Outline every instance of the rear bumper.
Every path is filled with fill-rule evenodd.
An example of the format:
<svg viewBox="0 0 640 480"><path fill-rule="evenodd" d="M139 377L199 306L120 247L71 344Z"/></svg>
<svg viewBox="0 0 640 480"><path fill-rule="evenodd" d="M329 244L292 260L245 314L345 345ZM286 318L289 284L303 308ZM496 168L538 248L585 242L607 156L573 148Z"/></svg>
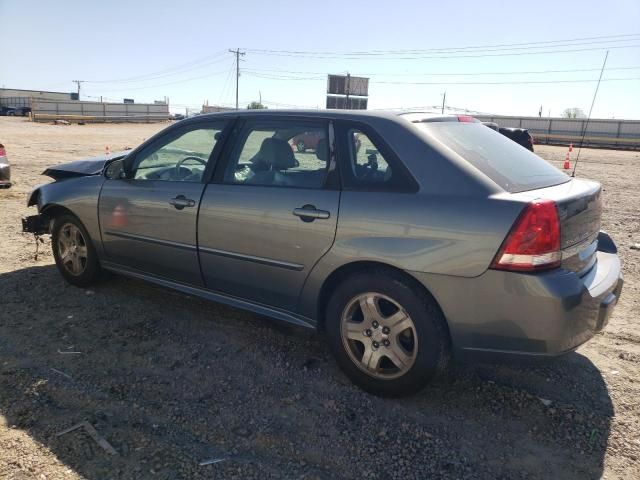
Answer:
<svg viewBox="0 0 640 480"><path fill-rule="evenodd" d="M541 274L527 274L488 270L477 278L440 281L434 278L423 278L425 284L432 292L438 301L448 321L455 353L459 356L466 357L493 355L544 356L554 356L569 352L586 342L605 327L620 296L623 284L618 254L598 251L595 266L583 278L572 272L560 269Z"/></svg>

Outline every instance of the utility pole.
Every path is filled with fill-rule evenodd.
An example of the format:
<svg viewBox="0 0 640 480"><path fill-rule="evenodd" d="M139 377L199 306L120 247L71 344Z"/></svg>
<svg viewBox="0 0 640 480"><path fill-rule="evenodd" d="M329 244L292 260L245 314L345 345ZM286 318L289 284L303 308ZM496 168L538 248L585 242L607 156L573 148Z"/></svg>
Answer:
<svg viewBox="0 0 640 480"><path fill-rule="evenodd" d="M83 80L73 80L72 82L77 84L77 88L78 100L80 100L80 97L81 83L85 83L84 82Z"/></svg>
<svg viewBox="0 0 640 480"><path fill-rule="evenodd" d="M350 75L347 71L346 84L345 92L346 94L346 102L345 109L351 109L350 106Z"/></svg>
<svg viewBox="0 0 640 480"><path fill-rule="evenodd" d="M238 96L239 86L239 75L240 77L239 67L240 55L245 55L246 52L241 52L239 48L235 50L233 50L229 49L229 52L234 53L236 56L236 110L240 109L239 108Z"/></svg>
<svg viewBox="0 0 640 480"><path fill-rule="evenodd" d="M446 90L443 95L443 97L442 108L441 113L444 114L445 105L446 97Z"/></svg>

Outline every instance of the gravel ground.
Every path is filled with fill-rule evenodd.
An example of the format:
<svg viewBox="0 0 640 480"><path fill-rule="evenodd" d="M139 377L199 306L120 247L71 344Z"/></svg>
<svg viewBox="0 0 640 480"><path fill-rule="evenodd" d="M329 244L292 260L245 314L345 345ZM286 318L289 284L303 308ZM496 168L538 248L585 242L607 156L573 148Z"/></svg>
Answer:
<svg viewBox="0 0 640 480"><path fill-rule="evenodd" d="M28 213L24 194L47 179L38 175L46 166L82 157L137 144L165 125L110 125L60 126L33 124L20 119L0 117L0 141L6 145L13 170L14 188L0 191L0 478L28 479L185 478L387 479L402 478L508 478L619 479L640 478L640 329L640 251L629 248L640 241L640 153L584 149L578 174L604 183L605 209L603 224L619 244L626 281L623 295L606 331L571 355L546 363L454 365L446 376L416 396L400 400L379 399L359 391L339 372L321 337L244 312L116 276L88 291L66 285L55 269L47 240L36 261L34 239L20 232L20 217ZM82 429L57 437L60 431L86 420L115 448L117 455L108 454ZM567 148L538 146L538 154L560 167ZM198 465L208 459L224 459L216 464Z"/></svg>

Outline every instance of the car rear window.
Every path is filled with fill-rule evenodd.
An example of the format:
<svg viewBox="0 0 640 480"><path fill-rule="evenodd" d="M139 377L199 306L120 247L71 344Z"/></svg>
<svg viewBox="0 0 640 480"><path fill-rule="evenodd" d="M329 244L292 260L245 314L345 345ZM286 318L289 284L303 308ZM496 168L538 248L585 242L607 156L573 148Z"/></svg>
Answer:
<svg viewBox="0 0 640 480"><path fill-rule="evenodd" d="M569 181L569 177L536 155L505 136L481 124L457 122L443 122L441 123L416 123L417 127L425 131L431 136L453 150L506 191L513 193L560 184Z"/></svg>

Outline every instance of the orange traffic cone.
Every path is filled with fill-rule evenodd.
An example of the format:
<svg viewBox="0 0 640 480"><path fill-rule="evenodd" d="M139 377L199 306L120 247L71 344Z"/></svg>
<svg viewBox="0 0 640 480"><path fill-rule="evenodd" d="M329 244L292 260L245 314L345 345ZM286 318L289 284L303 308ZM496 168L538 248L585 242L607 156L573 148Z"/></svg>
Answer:
<svg viewBox="0 0 640 480"><path fill-rule="evenodd" d="M6 150L3 144L0 144L0 157L7 156L6 151Z"/></svg>
<svg viewBox="0 0 640 480"><path fill-rule="evenodd" d="M105 148L105 155L108 156L111 154L110 147L107 145Z"/></svg>
<svg viewBox="0 0 640 480"><path fill-rule="evenodd" d="M571 153L567 152L563 167L565 170L569 170L570 168L570 154Z"/></svg>
<svg viewBox="0 0 640 480"><path fill-rule="evenodd" d="M570 143L569 148L569 152L572 152L573 150L573 145L574 144Z"/></svg>

